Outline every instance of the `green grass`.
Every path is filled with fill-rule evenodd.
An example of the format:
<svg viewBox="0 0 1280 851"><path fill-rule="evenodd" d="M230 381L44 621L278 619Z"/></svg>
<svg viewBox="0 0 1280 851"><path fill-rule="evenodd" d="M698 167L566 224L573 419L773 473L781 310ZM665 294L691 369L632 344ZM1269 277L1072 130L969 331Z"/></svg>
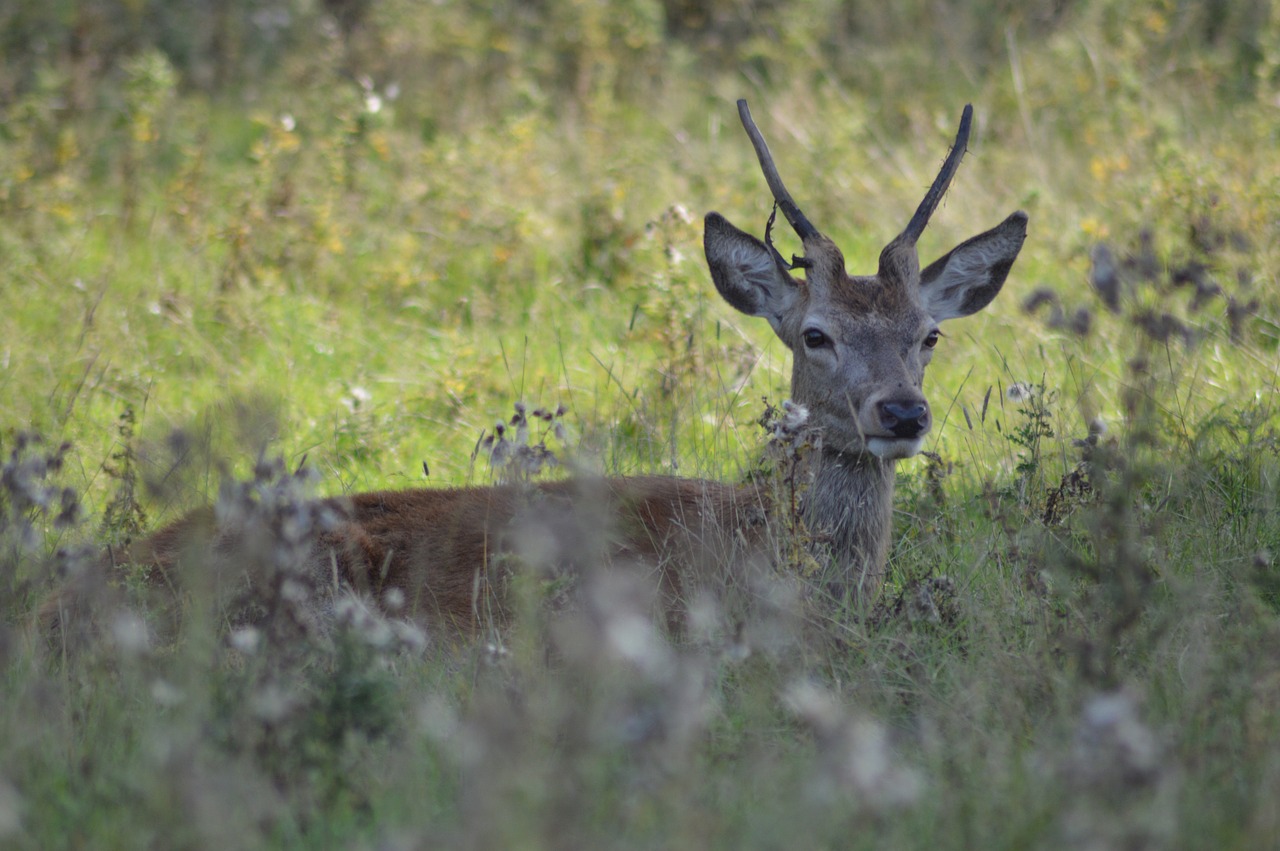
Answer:
<svg viewBox="0 0 1280 851"><path fill-rule="evenodd" d="M1280 442L1276 420L1280 185L1275 117L1280 30L1251 4L1222 4L1220 25L1166 2L1106 2L946 11L922 40L912 13L816 2L789 13L707 2L708 30L680 30L682 3L547 4L488 16L452 2L421 8L388 0L347 44L300 25L267 62L249 49L220 89L175 51L109 64L74 110L75 66L65 55L21 53L0 78L0 448L11 467L0 493L0 845L16 847L864 847L868 848L1275 847L1280 774ZM334 645L267 630L256 652L238 652L197 599L177 639L138 649L126 624L108 624L95 651L52 659L29 629L31 613L77 548L95 548L214 500L226 482L249 480L260 454L314 471L318 494L490 481L476 441L518 402L569 409L559 457L605 473L665 472L736 479L755 467L764 441L755 419L786 396L790 355L764 324L738 315L715 295L701 253L701 215L714 209L758 233L769 213L768 196L732 104L747 96L793 194L859 273L870 271L933 177L966 101L976 105L976 138L921 247L925 262L1019 208L1030 213L1030 235L1002 296L985 312L947 327L926 385L938 420L924 458L902 463L886 607L943 574L938 618L888 617L801 630L780 620L751 624L747 659L729 639L651 646L640 660L610 653L605 626L564 620L535 602L501 642L395 651L352 627ZM1147 233L1155 276L1130 275L1115 314L1090 287L1091 251L1104 242L1121 262L1141 256ZM1222 290L1199 306L1171 277L1192 267ZM80 523L56 523L64 487L80 495ZM1039 290L1053 292L1064 319L1022 307ZM58 470L18 468L67 442ZM372 79L383 103L373 112L358 75ZM612 611L642 606L624 587ZM1070 477L1087 458L1090 489ZM48 484L48 505L23 501ZM22 26L56 26L33 11Z"/></svg>

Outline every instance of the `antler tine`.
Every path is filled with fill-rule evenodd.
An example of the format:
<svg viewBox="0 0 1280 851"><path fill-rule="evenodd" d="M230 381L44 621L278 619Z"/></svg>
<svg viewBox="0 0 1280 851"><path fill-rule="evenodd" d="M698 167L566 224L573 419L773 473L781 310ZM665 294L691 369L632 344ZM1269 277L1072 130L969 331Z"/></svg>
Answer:
<svg viewBox="0 0 1280 851"><path fill-rule="evenodd" d="M802 241L820 235L817 230L802 213L787 190L778 173L767 145L751 116L746 99L739 99L737 103L740 119L754 147L765 178L777 205Z"/></svg>
<svg viewBox="0 0 1280 851"><path fill-rule="evenodd" d="M965 104L955 141L949 154L934 182L904 231L900 238L913 246L924 230L946 191L959 166L961 160L967 149L972 117L972 104Z"/></svg>

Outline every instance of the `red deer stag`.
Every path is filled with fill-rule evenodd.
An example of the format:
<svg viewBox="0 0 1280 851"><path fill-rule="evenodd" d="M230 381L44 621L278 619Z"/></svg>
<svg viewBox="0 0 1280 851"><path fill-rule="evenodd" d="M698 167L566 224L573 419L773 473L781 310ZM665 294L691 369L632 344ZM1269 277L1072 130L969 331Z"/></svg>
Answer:
<svg viewBox="0 0 1280 851"><path fill-rule="evenodd" d="M965 154L973 111L966 105L954 145L934 182L904 230L882 250L875 275L850 276L840 249L810 223L787 191L744 101L738 101L739 113L775 201L803 244L803 255L788 263L774 246L767 226L764 241L736 228L715 211L706 215L704 245L712 278L723 299L742 313L765 318L794 355L790 398L808 411L808 425L821 433L820 449L806 457L810 484L798 507L814 558L826 569L826 588L844 600L868 600L882 584L890 535L895 463L918 452L933 423L921 385L939 339L939 323L982 310L998 294L1026 237L1027 215L1016 211L999 225L962 243L921 271L916 245ZM505 620L507 572L516 564L567 567L596 560L638 563L651 569L668 620L700 582L735 582L734 572L771 556L768 540L773 500L765 487L656 476L551 482L534 485L374 492L310 503L335 518L294 549L309 575L333 588L341 584L376 597L397 588L408 610L434 626L470 631ZM208 508L189 515L133 546L119 561L151 567L152 586L173 593L173 568L188 560L203 573L242 578L287 523L250 529ZM72 614L65 592L55 603L59 622Z"/></svg>

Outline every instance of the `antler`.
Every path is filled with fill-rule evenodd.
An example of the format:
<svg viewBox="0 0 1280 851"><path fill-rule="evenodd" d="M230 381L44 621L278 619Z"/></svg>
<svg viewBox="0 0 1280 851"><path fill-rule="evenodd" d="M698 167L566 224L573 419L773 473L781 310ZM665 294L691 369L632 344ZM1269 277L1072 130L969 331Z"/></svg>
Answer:
<svg viewBox="0 0 1280 851"><path fill-rule="evenodd" d="M767 145L751 116L746 100L741 98L737 102L740 119L754 147L765 178L777 205L802 241L820 235L816 228L811 224L797 206L780 178Z"/></svg>
<svg viewBox="0 0 1280 851"><path fill-rule="evenodd" d="M966 104L963 110L960 124L955 141L948 156L934 182L901 236L913 245L923 232L929 220L945 193L960 164L962 158L967 149L972 117L972 105Z"/></svg>
<svg viewBox="0 0 1280 851"><path fill-rule="evenodd" d="M939 173L903 232L888 244L881 253L879 276L882 280L905 280L918 274L919 266L916 244L949 186L967 149L972 119L972 105L966 104L963 110L959 128L953 145Z"/></svg>

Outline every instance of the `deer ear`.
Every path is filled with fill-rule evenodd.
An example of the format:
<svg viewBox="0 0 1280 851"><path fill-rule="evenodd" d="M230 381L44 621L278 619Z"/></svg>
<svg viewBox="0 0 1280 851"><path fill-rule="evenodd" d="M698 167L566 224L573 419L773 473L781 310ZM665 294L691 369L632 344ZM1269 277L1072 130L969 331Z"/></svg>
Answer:
<svg viewBox="0 0 1280 851"><path fill-rule="evenodd" d="M1020 211L1014 213L998 226L962 243L922 271L920 281L923 305L936 322L972 314L987 306L998 294L1025 240L1028 216Z"/></svg>
<svg viewBox="0 0 1280 851"><path fill-rule="evenodd" d="M747 314L766 318L777 332L780 328L782 317L801 295L796 281L779 268L773 254L761 240L738 229L718 213L712 212L705 217L704 250L715 286L725 300L736 309Z"/></svg>

